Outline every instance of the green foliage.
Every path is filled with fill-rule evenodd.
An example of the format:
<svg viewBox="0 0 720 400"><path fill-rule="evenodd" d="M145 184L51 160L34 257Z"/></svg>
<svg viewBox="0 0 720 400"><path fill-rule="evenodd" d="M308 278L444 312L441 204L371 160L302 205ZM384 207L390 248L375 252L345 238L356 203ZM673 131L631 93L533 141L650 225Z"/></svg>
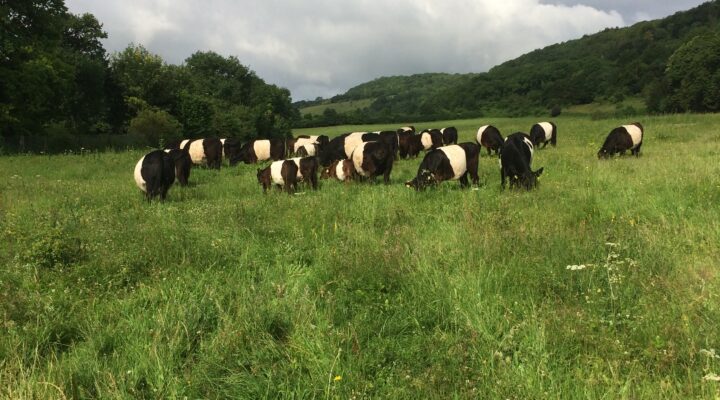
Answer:
<svg viewBox="0 0 720 400"><path fill-rule="evenodd" d="M669 98L665 111L674 111L715 112L720 111L720 35L715 33L696 36L677 49L669 59L666 74L668 85Z"/></svg>
<svg viewBox="0 0 720 400"><path fill-rule="evenodd" d="M128 133L132 135L139 135L145 137L149 146L154 147L160 147L164 144L182 137L182 128L179 122L173 116L162 110L155 110L147 109L142 111L135 117L130 122Z"/></svg>

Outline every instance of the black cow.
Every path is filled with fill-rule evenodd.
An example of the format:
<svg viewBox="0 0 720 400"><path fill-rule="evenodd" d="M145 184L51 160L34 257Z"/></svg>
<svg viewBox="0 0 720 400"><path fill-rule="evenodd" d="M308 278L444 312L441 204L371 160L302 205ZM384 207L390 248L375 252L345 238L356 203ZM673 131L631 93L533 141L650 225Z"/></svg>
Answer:
<svg viewBox="0 0 720 400"><path fill-rule="evenodd" d="M456 128L454 127L449 127L440 129L442 136L444 145L455 144L457 144L458 137L458 133Z"/></svg>
<svg viewBox="0 0 720 400"><path fill-rule="evenodd" d="M318 149L318 156L320 163L323 167L327 167L335 161L343 159L349 159L355 147L359 144L365 142L378 140L380 136L376 133L360 132L349 133L343 134L330 140L328 144Z"/></svg>
<svg viewBox="0 0 720 400"><path fill-rule="evenodd" d="M145 194L147 200L150 201L153 197L159 196L161 200L165 199L168 191L174 182L175 178L175 164L171 156L166 152L162 150L156 150L147 154L140 159L136 165L134 171L134 178L137 185Z"/></svg>
<svg viewBox="0 0 720 400"><path fill-rule="evenodd" d="M373 142L363 142L356 146L350 158L353 162L356 171L359 176L373 180L379 175L383 175L385 184L390 184L390 174L392 170L394 159L394 155L390 146L378 141Z"/></svg>
<svg viewBox="0 0 720 400"><path fill-rule="evenodd" d="M334 178L346 183L356 178L356 174L357 174L352 160L345 159L343 160L337 160L332 163L329 167L324 168L322 172L320 177L321 179Z"/></svg>
<svg viewBox="0 0 720 400"><path fill-rule="evenodd" d="M632 155L639 156L644 134L644 128L640 123L636 122L629 125L625 125L615 128L610 132L598 153L598 158L607 158L612 156L617 153L624 155L627 150L631 150Z"/></svg>
<svg viewBox="0 0 720 400"><path fill-rule="evenodd" d="M534 124L531 128L530 133L530 137L532 142L535 147L539 146L542 142L544 149L549 141L553 145L551 146L556 146L557 126L552 122L541 122Z"/></svg>
<svg viewBox="0 0 720 400"><path fill-rule="evenodd" d="M240 157L240 153L243 146L241 140L237 138L227 138L225 139L220 139L222 143L223 153L223 158L228 160L230 166L236 165Z"/></svg>
<svg viewBox="0 0 720 400"><path fill-rule="evenodd" d="M318 173L319 163L317 157L313 156L308 157L298 157L290 159L296 164L298 168L297 175L298 180L305 182L310 184L315 191L318 187Z"/></svg>
<svg viewBox="0 0 720 400"><path fill-rule="evenodd" d="M528 190L534 188L537 184L537 179L542 173L544 168L534 171L531 170L531 164L533 156L534 147L529 135L521 132L517 132L512 134L505 138L500 158L501 164L501 185L504 190L506 177L510 179L510 187L521 186Z"/></svg>
<svg viewBox="0 0 720 400"><path fill-rule="evenodd" d="M461 188L469 186L467 175L470 174L473 184L478 185L479 181L478 170L480 148L477 144L466 142L458 145L451 145L445 146L432 150L426 154L418 169L417 176L410 181L406 182L406 186L421 190L428 186L436 184L448 180L459 180Z"/></svg>
<svg viewBox="0 0 720 400"><path fill-rule="evenodd" d="M487 154L490 155L492 150L496 152L494 153L498 156L503 144L503 138L499 130L495 127L491 125L486 125L479 128L477 132L476 140L478 144L479 144L487 149Z"/></svg>
<svg viewBox="0 0 720 400"><path fill-rule="evenodd" d="M373 132L378 134L378 141L384 143L392 149L393 155L396 159L398 151L399 143L399 139L397 131L379 131L377 132Z"/></svg>
<svg viewBox="0 0 720 400"><path fill-rule="evenodd" d="M415 137L414 127L405 127L397 130L396 134L398 139L398 150L399 158L403 159L410 157L411 139L414 135ZM415 147L419 148L415 154L415 156L419 153L419 149L420 145L419 144Z"/></svg>
<svg viewBox="0 0 720 400"><path fill-rule="evenodd" d="M275 139L263 139L251 140L243 145L238 155L237 159L231 159L230 161L232 165L240 161L242 161L247 164L253 164L260 161L275 160L282 160L285 156L285 140L283 139L273 138Z"/></svg>
<svg viewBox="0 0 720 400"><path fill-rule="evenodd" d="M207 165L208 168L215 169L220 169L222 162L222 158L223 146L221 140L217 138L207 138L203 139L185 140L180 143L180 148L187 148L193 164L196 165Z"/></svg>
<svg viewBox="0 0 720 400"><path fill-rule="evenodd" d="M263 194L274 184L279 188L283 188L289 194L294 193L297 188L297 184L298 166L293 160L281 160L274 162L269 166L264 169L257 169L257 177L258 181L263 187Z"/></svg>
<svg viewBox="0 0 720 400"><path fill-rule="evenodd" d="M164 151L169 154L172 159L174 163L175 169L175 176L178 182L182 186L187 186L189 177L192 165L192 161L189 154L187 145L185 149L165 149Z"/></svg>

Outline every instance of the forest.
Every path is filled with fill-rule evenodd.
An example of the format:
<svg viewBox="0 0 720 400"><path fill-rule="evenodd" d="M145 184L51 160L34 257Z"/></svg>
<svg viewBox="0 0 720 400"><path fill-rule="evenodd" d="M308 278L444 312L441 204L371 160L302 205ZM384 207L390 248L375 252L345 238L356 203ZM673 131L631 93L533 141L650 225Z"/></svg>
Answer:
<svg viewBox="0 0 720 400"><path fill-rule="evenodd" d="M100 22L91 14L76 15L69 13L63 0L30 0L0 3L3 31L0 52L0 152L53 152L84 148L123 148L147 145L156 146L166 141L183 137L230 136L243 138L253 136L287 136L297 112L291 105L290 91L265 82L233 56L225 57L210 51L198 51L191 55L180 65L168 64L159 56L150 52L141 44L129 44L124 51L108 54L100 41L108 36Z"/></svg>
<svg viewBox="0 0 720 400"><path fill-rule="evenodd" d="M484 73L462 74L422 74L379 78L352 88L345 93L331 98L295 103L300 108L321 104L325 106L321 113L304 113L300 126L323 126L341 124L417 121L490 116L518 116L557 114L565 107L596 102L619 103L630 97L642 99L649 113L720 112L720 1L711 1L690 10L677 13L664 19L642 22L626 28L608 28L601 32L534 51L499 65ZM337 111L336 103L372 98L369 106L343 112ZM625 110L628 115L642 110Z"/></svg>

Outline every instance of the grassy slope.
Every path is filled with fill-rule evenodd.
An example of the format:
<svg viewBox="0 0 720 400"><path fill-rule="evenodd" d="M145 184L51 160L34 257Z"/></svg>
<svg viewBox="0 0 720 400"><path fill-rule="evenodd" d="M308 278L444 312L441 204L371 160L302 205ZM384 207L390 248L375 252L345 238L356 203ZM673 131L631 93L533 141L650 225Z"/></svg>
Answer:
<svg viewBox="0 0 720 400"><path fill-rule="evenodd" d="M345 113L368 107L375 99L364 99L362 100L352 100L333 103L328 103L307 107L300 109L301 115L311 114L316 115L322 115L326 108L333 108L339 113Z"/></svg>
<svg viewBox="0 0 720 400"><path fill-rule="evenodd" d="M720 373L720 362L702 351L720 346L717 260L720 256L720 141L716 132L720 115L642 117L647 132L642 157L599 161L593 156L610 128L627 121L558 117L559 146L536 152L534 167L545 166L540 188L532 193L500 191L496 158L481 158L481 189L461 191L454 182L417 194L400 184L412 176L420 160L402 161L393 170L393 185L347 185L325 181L321 190L296 196L274 193L263 196L255 180L255 165L219 171L193 170L191 188L173 188L167 203L144 203L130 176L140 152L78 156L0 157L0 314L0 397L21 398L98 397L107 398L144 397L237 398L287 397L474 398L710 398L720 396L719 385L702 379L708 372ZM531 118L437 122L435 126L456 125L463 139L469 140L478 126L491 121L505 133L530 128ZM357 127L302 131L337 134ZM590 263L585 270L571 271L565 266Z"/></svg>

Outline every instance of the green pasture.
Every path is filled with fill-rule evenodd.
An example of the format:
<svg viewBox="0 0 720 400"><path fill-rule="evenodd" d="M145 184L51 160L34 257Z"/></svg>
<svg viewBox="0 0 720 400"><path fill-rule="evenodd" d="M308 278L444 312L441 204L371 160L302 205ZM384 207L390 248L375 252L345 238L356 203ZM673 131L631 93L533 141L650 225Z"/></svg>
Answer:
<svg viewBox="0 0 720 400"><path fill-rule="evenodd" d="M532 169L545 168L538 188L531 192L501 189L497 158L483 153L480 162L481 187L463 191L455 181L419 193L402 185L414 176L421 158L396 162L391 185L323 181L320 190L290 195L274 191L263 196L253 165L192 170L189 188L173 187L166 202L145 202L132 177L134 165L146 151L0 157L0 397L16 399L109 398L220 398L563 399L720 398L720 176L720 115L676 115L617 119L559 116L557 146L536 151ZM596 151L612 127L637 120L646 127L641 156L598 161ZM535 118L500 118L413 124L418 128L457 126L462 141L472 140L479 125L494 124L504 134L529 130ZM344 132L396 128L404 124L305 129L293 133L337 135Z"/></svg>

